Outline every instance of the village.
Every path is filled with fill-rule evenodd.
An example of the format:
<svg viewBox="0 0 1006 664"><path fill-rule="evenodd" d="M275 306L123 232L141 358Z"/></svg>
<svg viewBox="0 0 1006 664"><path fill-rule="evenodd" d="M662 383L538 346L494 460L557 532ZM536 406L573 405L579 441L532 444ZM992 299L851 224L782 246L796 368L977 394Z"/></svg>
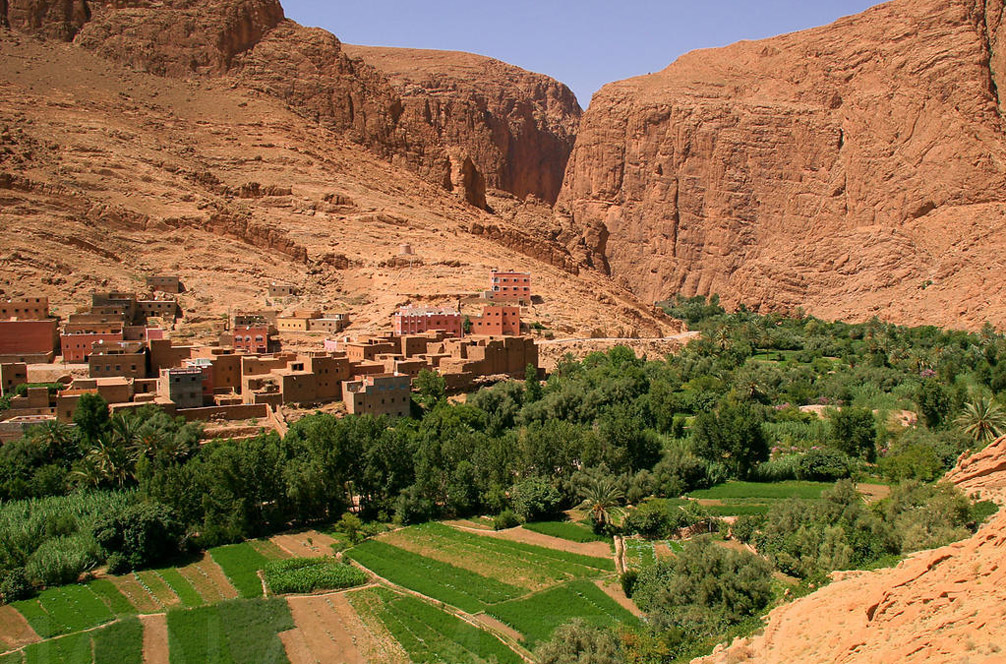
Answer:
<svg viewBox="0 0 1006 664"><path fill-rule="evenodd" d="M481 315L464 315L460 302L454 307L403 306L391 314L389 330L376 334L340 335L351 323L351 313L299 308L296 288L288 284L270 284L264 301L292 306L231 313L217 341L177 344L171 333L184 314L176 298L185 288L177 275L153 275L146 278L147 292L92 291L89 309L60 318L52 315L47 297L23 297L0 302L0 397L7 408L0 411L0 443L20 437L26 428L50 421L72 422L79 401L84 394L100 394L113 413L152 405L190 421L207 421L207 436L233 438L256 434L263 427L285 432L289 415L321 409L338 414L410 417L414 379L424 370L441 376L447 392L461 395L481 385L508 378L523 379L529 366L540 372L537 344L522 328L521 309L532 302L530 273L492 271L487 290L480 291ZM291 347L284 341L293 336L301 342Z"/></svg>

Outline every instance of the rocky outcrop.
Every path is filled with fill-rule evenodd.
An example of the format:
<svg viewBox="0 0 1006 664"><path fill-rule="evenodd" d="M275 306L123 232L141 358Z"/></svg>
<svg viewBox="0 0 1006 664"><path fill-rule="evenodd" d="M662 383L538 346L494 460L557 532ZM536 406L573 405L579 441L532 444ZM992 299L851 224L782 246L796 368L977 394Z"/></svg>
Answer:
<svg viewBox="0 0 1006 664"><path fill-rule="evenodd" d="M92 16L76 37L77 43L105 57L157 75L186 76L196 73L222 74L228 70L234 57L253 47L285 18L279 0L217 0L211 4L195 0L170 0L166 2L155 2L148 0L121 0L102 5L95 3Z"/></svg>
<svg viewBox="0 0 1006 664"><path fill-rule="evenodd" d="M694 661L702 664L804 662L840 662L844 664L917 663L1003 662L1002 644L1006 642L1006 623L1001 618L1006 596L1006 568L1002 564L1002 552L1006 545L1006 513L1002 511L968 540L911 556L895 568L878 571L837 573L842 578L808 596L773 611L762 635L739 641L709 657ZM966 491L980 490L983 497L1006 498L1006 439L1002 439L975 455L962 460L946 477Z"/></svg>
<svg viewBox="0 0 1006 664"><path fill-rule="evenodd" d="M823 28L686 55L661 72L604 86L584 115L560 200L561 213L571 216L595 263L649 302L675 293L723 295L728 303L777 308L805 306L819 315L861 317L877 314L904 321L980 326L985 319L1006 323L1006 309L999 304L1006 273L988 274L1003 246L1006 163L999 85L1006 84L1006 47L1001 0L896 0Z"/></svg>
<svg viewBox="0 0 1006 664"><path fill-rule="evenodd" d="M64 41L71 41L78 31L90 18L90 9L86 0L0 0L0 24L30 34L36 34L49 39Z"/></svg>
<svg viewBox="0 0 1006 664"><path fill-rule="evenodd" d="M422 154L431 145L441 144L451 151L450 167L455 169L469 157L485 179L487 187L511 193L521 198L531 195L552 204L559 193L567 161L574 142L581 112L575 96L566 86L546 76L529 72L491 58L460 52L355 46L346 44L344 49L349 55L360 58L387 76L400 96L404 107L402 126L408 148L406 158L422 163L425 169L437 169L438 160Z"/></svg>

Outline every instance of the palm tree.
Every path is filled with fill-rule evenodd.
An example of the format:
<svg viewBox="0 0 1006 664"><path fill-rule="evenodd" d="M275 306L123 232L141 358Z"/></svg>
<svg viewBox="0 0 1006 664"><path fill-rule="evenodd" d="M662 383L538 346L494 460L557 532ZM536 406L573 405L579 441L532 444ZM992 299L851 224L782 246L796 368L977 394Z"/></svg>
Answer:
<svg viewBox="0 0 1006 664"><path fill-rule="evenodd" d="M1006 413L992 398L982 395L965 405L963 413L956 419L956 423L961 427L964 433L974 440L977 445L984 446L1002 436L1006 430Z"/></svg>
<svg viewBox="0 0 1006 664"><path fill-rule="evenodd" d="M624 495L612 476L593 477L586 486L581 490L581 494L584 499L582 506L590 511L594 523L595 529L600 530L611 524L611 509L616 507Z"/></svg>
<svg viewBox="0 0 1006 664"><path fill-rule="evenodd" d="M51 460L57 457L65 455L67 449L73 442L73 431L68 425L57 420L49 420L31 429L29 434L32 442L44 451L46 457Z"/></svg>

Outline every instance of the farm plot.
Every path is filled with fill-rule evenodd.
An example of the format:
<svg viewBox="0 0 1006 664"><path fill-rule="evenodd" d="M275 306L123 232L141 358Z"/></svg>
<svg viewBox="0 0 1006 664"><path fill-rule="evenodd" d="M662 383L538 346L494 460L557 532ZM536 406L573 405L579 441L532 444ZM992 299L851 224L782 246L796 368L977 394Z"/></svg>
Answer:
<svg viewBox="0 0 1006 664"><path fill-rule="evenodd" d="M481 629L414 597L398 594L384 588L373 588L349 594L350 602L361 616L368 615L379 620L405 650L413 662L450 662L454 664L479 664L493 662L500 664L522 664L523 660L512 650L493 635Z"/></svg>
<svg viewBox="0 0 1006 664"><path fill-rule="evenodd" d="M166 568L157 571L157 573L164 582L175 594L179 599L181 604L187 608L193 608L204 604L204 599L189 580L183 576L179 570L175 568Z"/></svg>
<svg viewBox="0 0 1006 664"><path fill-rule="evenodd" d="M482 576L489 577L510 585L518 585L531 591L542 589L571 579L595 577L615 570L612 559L594 557L460 530L437 523L429 523L400 530L381 538L380 541L434 560L465 569Z"/></svg>
<svg viewBox="0 0 1006 664"><path fill-rule="evenodd" d="M291 597L287 599L297 629L279 634L292 664L405 664L409 661L407 655L383 627L373 632L361 619L350 604L345 593L334 593L326 595Z"/></svg>
<svg viewBox="0 0 1006 664"><path fill-rule="evenodd" d="M212 558L220 567L226 576L237 590L240 597L248 598L262 596L262 582L258 575L258 571L264 568L269 559L249 544L245 542L240 544L228 545L212 549L208 552Z"/></svg>
<svg viewBox="0 0 1006 664"><path fill-rule="evenodd" d="M683 545L678 540L648 540L633 538L624 539L625 553L624 560L626 568L640 570L653 565L657 560L670 557L674 554L683 550Z"/></svg>
<svg viewBox="0 0 1006 664"><path fill-rule="evenodd" d="M697 490L690 493L689 497L702 500L758 500L762 501L781 500L792 498L815 499L820 498L823 491L833 485L828 483L804 481L789 481L770 483L746 482L732 481L707 489Z"/></svg>
<svg viewBox="0 0 1006 664"><path fill-rule="evenodd" d="M378 540L370 540L348 551L345 555L382 577L392 582L474 614L484 609L486 605L518 597L526 593L525 589L506 584L459 567L393 546Z"/></svg>
<svg viewBox="0 0 1006 664"><path fill-rule="evenodd" d="M595 534L592 529L581 524L568 521L543 521L523 524L523 528L530 531L578 543L607 542L611 539L606 536Z"/></svg>
<svg viewBox="0 0 1006 664"><path fill-rule="evenodd" d="M295 628L286 602L280 599L256 599L235 600L189 610L174 610L167 613L169 650L171 664L241 664L248 662L267 664L285 664L289 662L278 634Z"/></svg>
<svg viewBox="0 0 1006 664"><path fill-rule="evenodd" d="M180 600L163 578L156 571L150 570L135 572L134 575L140 584L155 600L159 605L167 609L180 605Z"/></svg>
<svg viewBox="0 0 1006 664"><path fill-rule="evenodd" d="M486 612L524 635L527 643L531 646L548 638L557 627L575 618L580 618L590 623L599 625L632 624L638 620L633 615L592 582L583 580L576 580L522 599L509 601L490 607Z"/></svg>
<svg viewBox="0 0 1006 664"><path fill-rule="evenodd" d="M238 592L231 584L221 569L208 554L204 554L199 560L184 567L178 569L180 575L191 584L206 603L213 603L227 599L232 599L238 597Z"/></svg>
<svg viewBox="0 0 1006 664"><path fill-rule="evenodd" d="M63 664L142 664L142 629L137 618L129 617L97 630L86 632L79 632L27 646L21 653L13 653L0 660L4 664L12 663L37 664L52 664L56 662Z"/></svg>
<svg viewBox="0 0 1006 664"><path fill-rule="evenodd" d="M35 598L12 603L13 607L26 619L36 633L43 638L49 638L94 627L113 620L115 616L108 604L104 601L86 585L71 585L44 590Z"/></svg>

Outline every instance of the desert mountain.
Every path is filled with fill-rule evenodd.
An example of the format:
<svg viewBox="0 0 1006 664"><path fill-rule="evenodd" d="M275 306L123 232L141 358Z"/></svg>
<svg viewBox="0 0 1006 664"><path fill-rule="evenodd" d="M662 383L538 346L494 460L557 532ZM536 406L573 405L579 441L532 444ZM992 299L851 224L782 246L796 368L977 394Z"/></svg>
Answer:
<svg viewBox="0 0 1006 664"><path fill-rule="evenodd" d="M688 54L658 73L610 84L597 93L584 116L560 198L561 221L572 242L586 242L589 259L647 301L678 292L723 295L728 302L775 308L803 307L827 318L862 318L875 315L901 322L979 327L984 321L1006 324L1006 260L1006 147L1001 86L1006 85L1006 34L1001 0L896 0L819 29Z"/></svg>
<svg viewBox="0 0 1006 664"><path fill-rule="evenodd" d="M0 34L0 217L4 230L1 290L9 296L40 290L58 302L82 304L93 287L134 288L148 271L177 271L190 286L182 307L216 317L230 309L260 305L264 286L273 280L300 285L309 303L355 311L363 329L381 326L396 304L454 302L459 294L480 290L491 267L527 268L540 277L538 291L550 294L531 314L560 335L592 332L656 334L675 329L602 274L584 270L563 244L545 233L552 212L545 201L555 196L580 111L571 92L551 79L474 56L437 54L458 69L420 82L430 86L427 94L347 53L334 35L287 21L279 4L270 0L75 2L11 0L0 5L6 29ZM459 84L465 66L481 68L477 87ZM521 173L542 166L554 175L535 179ZM399 247L410 243L416 256L402 260Z"/></svg>
<svg viewBox="0 0 1006 664"><path fill-rule="evenodd" d="M705 664L803 662L841 662L845 664L1003 662L1002 644L1006 641L1006 621L1002 620L1006 597L1006 571L1002 566L1002 551L1006 543L1006 512L1001 511L971 538L939 549L914 554L894 568L879 571L838 573L842 578L816 592L771 612L764 633L749 640L739 641L709 657L697 661ZM968 493L1002 502L1006 496L1006 437L970 457L962 459L946 478Z"/></svg>

